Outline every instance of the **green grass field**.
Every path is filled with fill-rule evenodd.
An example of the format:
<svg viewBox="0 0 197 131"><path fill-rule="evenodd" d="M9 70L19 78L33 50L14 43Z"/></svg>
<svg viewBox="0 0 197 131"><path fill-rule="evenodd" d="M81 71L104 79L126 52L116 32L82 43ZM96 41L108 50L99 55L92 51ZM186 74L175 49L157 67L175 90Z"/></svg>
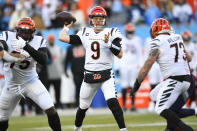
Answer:
<svg viewBox="0 0 197 131"><path fill-rule="evenodd" d="M125 115L125 119L128 131L163 131L166 125L166 123L164 119L160 117L155 114L132 114L128 113L126 114ZM32 117L12 117L9 123L9 127L8 131L51 131L48 125L46 116L36 116ZM119 131L119 129L116 124L115 120L113 119L112 115L108 114L106 115L87 115L84 121L83 126L83 131ZM73 129L73 125L75 116L61 116L62 130L65 131L72 131ZM195 131L197 131L197 117L194 116L182 119L185 122L195 129Z"/></svg>

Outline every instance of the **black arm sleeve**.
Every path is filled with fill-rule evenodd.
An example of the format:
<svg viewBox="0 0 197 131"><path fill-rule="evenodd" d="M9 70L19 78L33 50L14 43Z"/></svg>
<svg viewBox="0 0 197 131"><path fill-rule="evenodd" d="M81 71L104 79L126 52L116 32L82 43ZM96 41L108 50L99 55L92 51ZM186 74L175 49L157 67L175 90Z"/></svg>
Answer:
<svg viewBox="0 0 197 131"><path fill-rule="evenodd" d="M77 35L70 35L70 40L69 44L76 45L82 45L82 43L80 37Z"/></svg>
<svg viewBox="0 0 197 131"><path fill-rule="evenodd" d="M120 53L121 45L120 43L121 39L117 38L113 40L112 43L112 47L110 49L112 53L116 56Z"/></svg>
<svg viewBox="0 0 197 131"><path fill-rule="evenodd" d="M8 51L8 47L6 43L6 41L2 40L0 40L0 45L4 50Z"/></svg>
<svg viewBox="0 0 197 131"><path fill-rule="evenodd" d="M40 64L42 65L46 65L47 63L48 58L47 53L47 48L45 47L40 48L37 50L36 50L31 46L29 44L25 44L27 45L24 47L24 50L28 52L34 59L35 60Z"/></svg>

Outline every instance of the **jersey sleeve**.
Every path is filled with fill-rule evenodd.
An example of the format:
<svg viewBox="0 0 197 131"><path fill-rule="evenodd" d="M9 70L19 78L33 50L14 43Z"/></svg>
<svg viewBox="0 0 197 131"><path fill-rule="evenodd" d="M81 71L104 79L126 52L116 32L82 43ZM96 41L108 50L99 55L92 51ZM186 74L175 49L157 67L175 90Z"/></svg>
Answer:
<svg viewBox="0 0 197 131"><path fill-rule="evenodd" d="M80 29L77 33L76 35L78 35L82 41L83 37L82 37L85 33L86 29L87 28L84 27L80 28Z"/></svg>
<svg viewBox="0 0 197 131"><path fill-rule="evenodd" d="M3 32L1 33L0 34L0 46L4 48L4 50L6 50L7 52L8 48L7 43L6 42L8 38L8 33L7 32Z"/></svg>
<svg viewBox="0 0 197 131"><path fill-rule="evenodd" d="M43 38L42 37L41 44L40 48L46 47L47 45L47 41Z"/></svg>
<svg viewBox="0 0 197 131"><path fill-rule="evenodd" d="M122 41L122 35L119 29L117 28L112 28L111 32L111 36L110 40L112 41L117 38L121 39Z"/></svg>
<svg viewBox="0 0 197 131"><path fill-rule="evenodd" d="M0 33L0 40L7 41L8 34L6 33L8 32L2 31L4 32Z"/></svg>
<svg viewBox="0 0 197 131"><path fill-rule="evenodd" d="M149 44L150 46L150 50L157 49L159 49L160 45L160 40L158 39L155 39L151 40Z"/></svg>

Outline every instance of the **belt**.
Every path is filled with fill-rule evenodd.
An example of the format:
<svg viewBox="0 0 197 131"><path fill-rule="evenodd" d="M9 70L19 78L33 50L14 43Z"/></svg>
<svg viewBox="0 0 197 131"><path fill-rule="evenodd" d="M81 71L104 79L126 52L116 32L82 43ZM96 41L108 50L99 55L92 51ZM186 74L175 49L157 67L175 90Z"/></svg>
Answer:
<svg viewBox="0 0 197 131"><path fill-rule="evenodd" d="M111 71L113 69L109 69L98 71L94 71L86 70L85 68L85 72L96 73L104 72L107 71Z"/></svg>
<svg viewBox="0 0 197 131"><path fill-rule="evenodd" d="M191 75L180 75L176 76L169 76L168 78L176 80L182 82L184 81L191 82Z"/></svg>

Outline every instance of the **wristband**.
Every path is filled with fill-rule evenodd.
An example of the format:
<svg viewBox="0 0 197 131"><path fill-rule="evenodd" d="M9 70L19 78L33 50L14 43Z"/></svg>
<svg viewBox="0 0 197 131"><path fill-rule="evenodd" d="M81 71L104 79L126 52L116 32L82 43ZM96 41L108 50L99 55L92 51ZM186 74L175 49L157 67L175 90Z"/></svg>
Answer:
<svg viewBox="0 0 197 131"><path fill-rule="evenodd" d="M68 33L69 29L69 28L65 26L64 26L63 30L66 30Z"/></svg>

